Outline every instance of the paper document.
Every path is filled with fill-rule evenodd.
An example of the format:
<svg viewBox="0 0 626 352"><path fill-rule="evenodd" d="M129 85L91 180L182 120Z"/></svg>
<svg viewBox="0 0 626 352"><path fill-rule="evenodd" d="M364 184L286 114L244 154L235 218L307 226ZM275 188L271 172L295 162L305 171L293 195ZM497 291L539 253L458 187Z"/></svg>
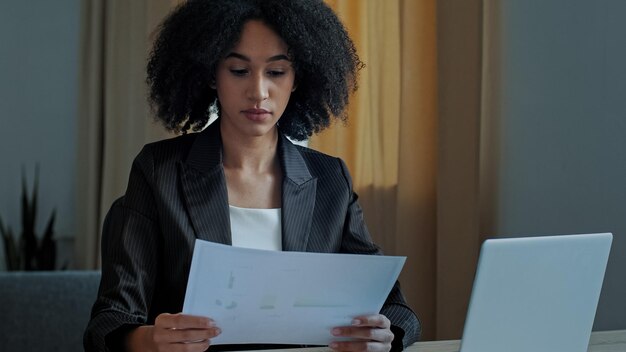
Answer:
<svg viewBox="0 0 626 352"><path fill-rule="evenodd" d="M211 344L230 344L263 343L325 345L336 339L330 332L333 327L350 325L353 317L365 314L378 314L399 274L406 258L386 256L269 251L234 247L196 239L184 304L183 313L211 317L223 333L211 340Z"/></svg>

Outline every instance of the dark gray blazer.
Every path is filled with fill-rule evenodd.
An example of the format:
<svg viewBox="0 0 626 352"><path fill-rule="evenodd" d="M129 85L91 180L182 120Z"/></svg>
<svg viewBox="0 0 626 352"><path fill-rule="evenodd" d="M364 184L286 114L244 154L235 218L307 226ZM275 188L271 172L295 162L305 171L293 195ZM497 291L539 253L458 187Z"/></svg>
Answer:
<svg viewBox="0 0 626 352"><path fill-rule="evenodd" d="M138 325L154 323L154 318L162 312L177 313L182 309L195 238L231 245L229 212L226 183L222 163L222 146L218 121L200 133L187 135L146 145L134 161L125 195L113 204L105 220L102 242L102 277L98 294L84 338L85 350L90 351L107 351L105 345L117 350L123 335L130 329ZM306 148L295 146L281 134L279 139L278 152L284 178L282 185L282 245L284 251L373 254L381 254L380 250L371 240L346 167L342 160ZM416 316L407 305L396 282L381 312L391 320L396 337L394 347L399 349L418 340L420 332L420 324Z"/></svg>

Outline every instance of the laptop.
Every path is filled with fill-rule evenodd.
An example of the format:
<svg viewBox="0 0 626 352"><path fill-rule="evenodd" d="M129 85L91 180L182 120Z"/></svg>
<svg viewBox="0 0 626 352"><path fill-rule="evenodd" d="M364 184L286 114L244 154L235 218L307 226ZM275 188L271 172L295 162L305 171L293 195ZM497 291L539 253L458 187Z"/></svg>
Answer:
<svg viewBox="0 0 626 352"><path fill-rule="evenodd" d="M613 236L609 233L593 234L491 239L483 242L463 333L460 352L586 352L594 320Z"/></svg>

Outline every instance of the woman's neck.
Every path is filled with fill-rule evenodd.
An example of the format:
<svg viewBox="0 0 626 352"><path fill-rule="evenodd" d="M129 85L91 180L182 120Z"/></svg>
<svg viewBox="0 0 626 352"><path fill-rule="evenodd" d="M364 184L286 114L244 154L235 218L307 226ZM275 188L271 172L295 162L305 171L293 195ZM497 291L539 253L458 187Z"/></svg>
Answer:
<svg viewBox="0 0 626 352"><path fill-rule="evenodd" d="M271 132L263 136L244 138L233 138L233 136L225 135L222 128L223 159L224 168L244 170L251 172L265 173L275 169L277 161L278 132L276 128Z"/></svg>
<svg viewBox="0 0 626 352"><path fill-rule="evenodd" d="M222 128L223 157L222 159L228 194L229 204L244 208L281 208L281 192L282 174L279 160L277 155L278 135L276 128L260 136L243 136L230 134Z"/></svg>

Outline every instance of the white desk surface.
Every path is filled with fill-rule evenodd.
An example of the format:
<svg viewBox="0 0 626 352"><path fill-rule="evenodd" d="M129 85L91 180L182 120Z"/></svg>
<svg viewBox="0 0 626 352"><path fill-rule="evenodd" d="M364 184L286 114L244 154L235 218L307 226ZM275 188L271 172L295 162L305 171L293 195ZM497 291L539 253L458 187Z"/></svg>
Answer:
<svg viewBox="0 0 626 352"><path fill-rule="evenodd" d="M626 352L626 330L617 330L615 331L610 331L592 332L588 352ZM429 341L419 342L412 345L404 350L408 352L459 352L460 344L460 340L449 340L447 341ZM320 347L316 348L285 349L271 350L264 350L264 352L328 352L333 350L326 347Z"/></svg>
<svg viewBox="0 0 626 352"><path fill-rule="evenodd" d="M589 345L588 352L626 352L626 330L620 330L616 331L610 331L594 332L592 333ZM460 340L452 340L450 341L431 341L419 342L407 348L406 351L411 352L458 352L460 347Z"/></svg>

